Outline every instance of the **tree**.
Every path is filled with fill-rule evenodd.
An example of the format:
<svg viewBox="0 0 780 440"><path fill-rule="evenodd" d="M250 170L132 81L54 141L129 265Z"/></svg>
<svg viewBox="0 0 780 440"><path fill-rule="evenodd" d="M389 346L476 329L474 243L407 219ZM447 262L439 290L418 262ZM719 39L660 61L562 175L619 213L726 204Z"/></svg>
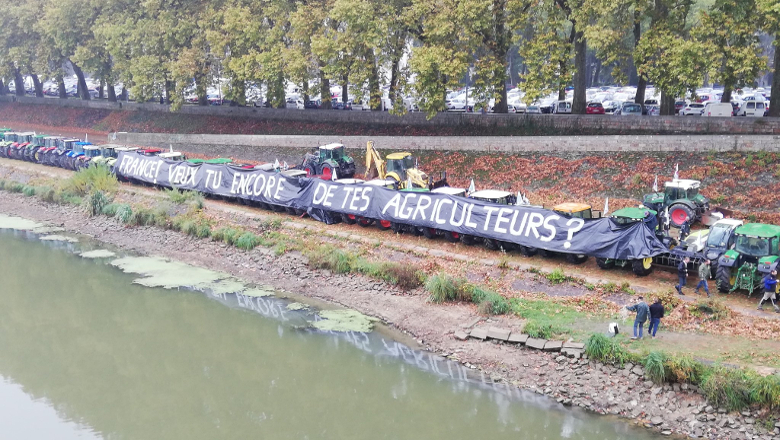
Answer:
<svg viewBox="0 0 780 440"><path fill-rule="evenodd" d="M770 98L769 116L780 117L780 93L777 92L780 90L780 3L775 0L756 0L756 2L760 16L760 24L765 31L774 36L774 44L773 75L772 88L773 92Z"/></svg>
<svg viewBox="0 0 780 440"><path fill-rule="evenodd" d="M758 16L754 0L717 0L709 11L702 11L700 23L692 30L693 35L705 45L704 60L710 61L709 77L711 81L718 82L725 86L721 102L730 103L733 89L753 83L761 71L766 68L766 58L762 56L762 51L756 31Z"/></svg>

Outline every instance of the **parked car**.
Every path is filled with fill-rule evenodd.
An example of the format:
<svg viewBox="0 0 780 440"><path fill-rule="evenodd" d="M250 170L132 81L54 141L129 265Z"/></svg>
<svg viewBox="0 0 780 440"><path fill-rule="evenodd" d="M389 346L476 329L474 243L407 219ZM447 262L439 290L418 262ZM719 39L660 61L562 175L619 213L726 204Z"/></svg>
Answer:
<svg viewBox="0 0 780 440"><path fill-rule="evenodd" d="M759 117L763 117L766 111L766 106L764 101L755 101L752 100L743 102L738 111L737 115L740 116Z"/></svg>
<svg viewBox="0 0 780 440"><path fill-rule="evenodd" d="M351 102L344 103L340 101L332 101L332 109L337 110L352 110L352 106Z"/></svg>
<svg viewBox="0 0 780 440"><path fill-rule="evenodd" d="M701 103L695 103L695 102L686 105L679 113L682 116L687 116L691 115L700 116L702 115L704 110L705 104Z"/></svg>
<svg viewBox="0 0 780 440"><path fill-rule="evenodd" d="M605 109L603 105L599 102L592 102L587 104L586 109L586 114L590 114L603 115L605 114Z"/></svg>
<svg viewBox="0 0 780 440"><path fill-rule="evenodd" d="M619 110L621 106L620 102L612 100L601 102L606 114L614 114Z"/></svg>
<svg viewBox="0 0 780 440"><path fill-rule="evenodd" d="M526 112L529 114L538 114L542 113L540 106L535 104L531 104L533 105L528 106Z"/></svg>
<svg viewBox="0 0 780 440"><path fill-rule="evenodd" d="M684 101L676 101L675 104L675 113L676 115L680 113L681 110L685 108L686 104L686 102Z"/></svg>
<svg viewBox="0 0 780 440"><path fill-rule="evenodd" d="M649 105L645 106L645 112L644 114L651 116L659 116L660 114L660 106L658 105L652 104L654 105Z"/></svg>
<svg viewBox="0 0 780 440"><path fill-rule="evenodd" d="M528 109L528 106L518 99L516 99L508 102L508 111L512 113L526 113Z"/></svg>
<svg viewBox="0 0 780 440"><path fill-rule="evenodd" d="M703 111L702 116L709 117L731 117L733 113L733 108L730 103L726 103L710 101L706 103Z"/></svg>
<svg viewBox="0 0 780 440"><path fill-rule="evenodd" d="M640 104L629 102L625 102L622 106L619 111L620 116L632 116L634 115L641 116L643 111L643 106Z"/></svg>
<svg viewBox="0 0 780 440"><path fill-rule="evenodd" d="M560 114L570 114L571 112L571 107L572 103L568 101L557 101L553 103L553 113Z"/></svg>

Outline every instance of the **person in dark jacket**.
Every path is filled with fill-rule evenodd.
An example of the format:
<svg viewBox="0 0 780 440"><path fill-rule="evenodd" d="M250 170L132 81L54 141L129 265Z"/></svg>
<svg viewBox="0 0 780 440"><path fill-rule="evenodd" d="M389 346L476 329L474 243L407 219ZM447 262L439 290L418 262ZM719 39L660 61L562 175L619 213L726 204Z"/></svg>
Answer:
<svg viewBox="0 0 780 440"><path fill-rule="evenodd" d="M679 284L674 287L677 289L679 295L684 295L681 289L685 286L687 278L687 265L690 260L686 256L677 266Z"/></svg>
<svg viewBox="0 0 780 440"><path fill-rule="evenodd" d="M776 312L780 313L780 309L775 303L778 280L777 279L777 271L773 271L762 279L765 292L763 297L760 301L758 306L758 310L763 310L762 304L766 301L770 301L772 304L775 311Z"/></svg>
<svg viewBox="0 0 780 440"><path fill-rule="evenodd" d="M680 229L679 241L682 243L687 237L690 233L691 229L690 224L688 220L686 220L681 224Z"/></svg>
<svg viewBox="0 0 780 440"><path fill-rule="evenodd" d="M652 338L655 338L658 328L660 324L660 321L664 316L665 311L660 299L656 299L656 300L653 304L649 306L650 322L648 328L648 334L650 334Z"/></svg>
<svg viewBox="0 0 780 440"><path fill-rule="evenodd" d="M634 336L630 339L642 338L643 328L645 322L646 322L650 312L648 305L644 301L642 296L638 297L639 302L632 306L626 306L627 310L636 312L636 315L634 323Z"/></svg>

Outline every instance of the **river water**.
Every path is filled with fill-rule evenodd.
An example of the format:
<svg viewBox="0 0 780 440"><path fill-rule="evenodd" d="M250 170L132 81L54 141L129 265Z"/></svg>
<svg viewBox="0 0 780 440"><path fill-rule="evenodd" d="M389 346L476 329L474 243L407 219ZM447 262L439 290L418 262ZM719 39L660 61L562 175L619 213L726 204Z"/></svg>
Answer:
<svg viewBox="0 0 780 440"><path fill-rule="evenodd" d="M562 407L550 399L493 382L456 363L409 348L378 332L332 332L311 329L307 322L319 319L315 310L296 310L278 296L248 296L229 293L143 287L132 282L137 278L108 264L111 259L84 259L76 253L96 246L81 238L81 243L45 242L30 232L0 230L0 278L2 282L0 310L0 439L30 439L350 439L649 439L657 436L617 420Z"/></svg>

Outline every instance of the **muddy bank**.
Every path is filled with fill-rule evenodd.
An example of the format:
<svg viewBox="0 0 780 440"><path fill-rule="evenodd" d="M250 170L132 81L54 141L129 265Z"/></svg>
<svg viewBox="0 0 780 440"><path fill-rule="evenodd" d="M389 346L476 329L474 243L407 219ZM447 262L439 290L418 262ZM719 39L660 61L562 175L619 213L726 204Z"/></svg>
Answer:
<svg viewBox="0 0 780 440"><path fill-rule="evenodd" d="M78 208L46 204L34 198L0 191L0 212L62 225L67 230L91 236L98 240L143 254L164 256L211 269L227 272L250 282L269 285L312 298L342 305L379 318L392 327L411 335L428 350L454 358L469 366L483 370L486 376L550 396L562 404L579 406L595 412L630 418L664 432L712 438L775 438L755 425L757 413L729 414L709 406L693 387L657 386L645 379L643 369L629 364L623 368L602 365L586 360L573 360L560 356L501 343L455 340L452 333L480 318L473 305L433 305L426 302L427 295L421 290L405 293L374 280L355 275L335 276L325 271L310 270L302 254L293 253L277 256L271 250L260 248L247 252L212 241L194 239L177 232L149 227L128 228L107 217L88 217ZM503 316L491 318L484 324L517 329L523 324L518 318Z"/></svg>

